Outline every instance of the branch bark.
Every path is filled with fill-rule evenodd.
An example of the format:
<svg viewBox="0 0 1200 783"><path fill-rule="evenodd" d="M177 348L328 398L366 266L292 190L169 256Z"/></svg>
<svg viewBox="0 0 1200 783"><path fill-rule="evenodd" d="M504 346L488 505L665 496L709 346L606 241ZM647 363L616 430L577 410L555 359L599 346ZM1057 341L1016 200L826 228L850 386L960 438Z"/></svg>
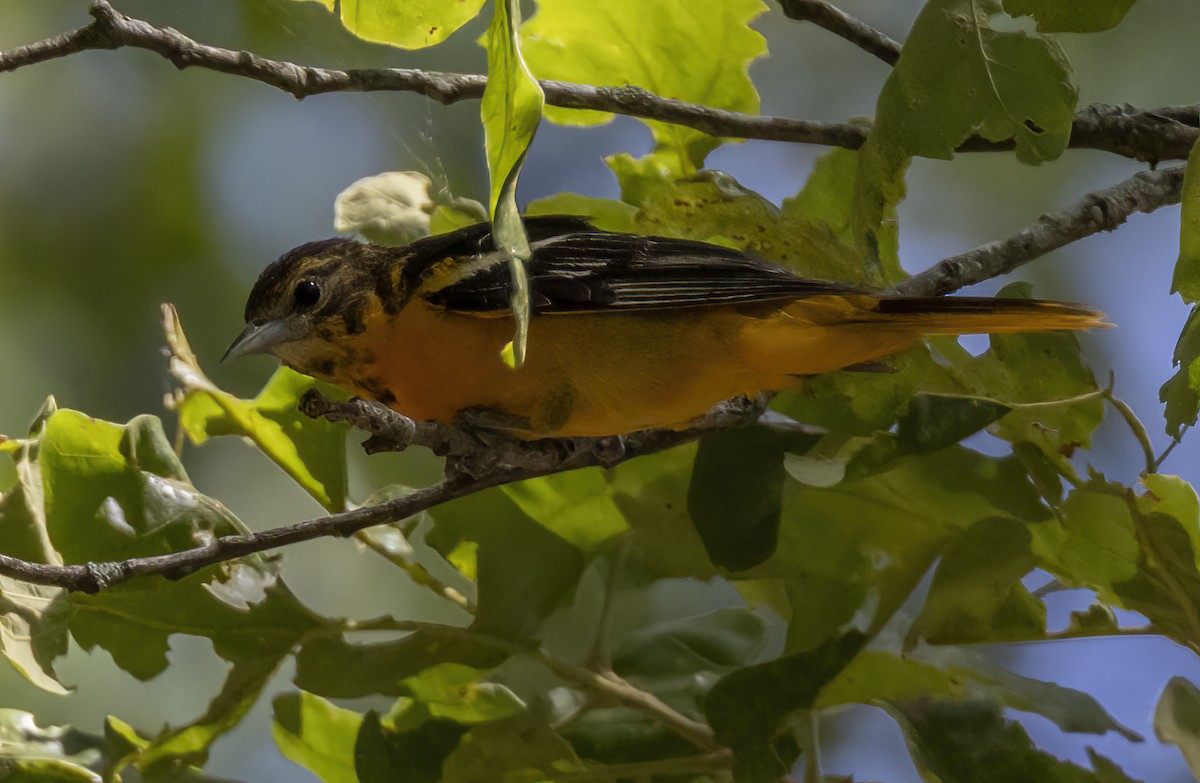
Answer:
<svg viewBox="0 0 1200 783"><path fill-rule="evenodd" d="M351 422L373 434L365 446L371 451L396 450L422 444L447 457L447 479L384 503L249 534L219 537L206 545L174 553L107 562L61 565L35 563L0 554L0 574L27 582L60 587L70 591L96 593L140 576L159 575L176 580L211 565L316 538L351 535L367 527L402 520L445 502L500 485L588 466L612 467L627 460L689 442L714 429L745 426L759 419L767 400L732 400L717 407L693 428L685 430L653 430L608 438L545 439L529 442L481 439L478 435L432 422L415 422L383 406L357 399L343 404L311 394L304 397L301 408L309 415Z"/></svg>
<svg viewBox="0 0 1200 783"><path fill-rule="evenodd" d="M778 0L785 15L794 20L811 22L839 36L890 65L895 65L900 55L901 45L885 34L848 14L824 0Z"/></svg>
<svg viewBox="0 0 1200 783"><path fill-rule="evenodd" d="M139 48L154 52L179 68L198 67L255 80L301 98L331 92L412 91L446 105L482 97L486 76L407 69L325 69L268 59L250 52L231 50L202 44L173 29L158 27L116 12L106 0L95 0L90 10L94 20L89 26L0 53L0 73L89 50ZM687 126L714 136L792 142L859 149L870 128L860 123L831 123L734 112L657 96L635 87L603 87L548 80L541 82L548 104L568 108L596 110ZM1172 107L1145 113L1132 107L1097 104L1079 111L1069 146L1101 150L1147 162L1185 158L1197 136L1197 107ZM963 152L1005 151L1013 148L1012 142L990 142L975 136L960 147Z"/></svg>
<svg viewBox="0 0 1200 783"><path fill-rule="evenodd" d="M1178 166L1156 171L1140 172L1114 187L1088 194L1080 203L1068 209L1044 214L1032 224L1009 238L989 243L966 252L943 260L921 273L893 287L889 293L905 296L940 296L1006 273L1046 253L1101 231L1112 231L1137 212L1149 212L1180 201L1185 166Z"/></svg>

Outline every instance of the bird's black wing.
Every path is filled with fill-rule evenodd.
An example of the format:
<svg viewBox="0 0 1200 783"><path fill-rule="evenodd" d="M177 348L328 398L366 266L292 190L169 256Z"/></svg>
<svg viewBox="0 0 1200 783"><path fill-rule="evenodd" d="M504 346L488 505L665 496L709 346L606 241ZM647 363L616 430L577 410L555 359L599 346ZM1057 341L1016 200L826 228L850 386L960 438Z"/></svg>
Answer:
<svg viewBox="0 0 1200 783"><path fill-rule="evenodd" d="M801 278L783 267L718 245L679 239L578 229L548 237L534 230L535 221L529 221L532 253L528 266L532 309L541 313L666 309L793 299L823 294L852 293L858 290L842 283ZM507 311L510 307L511 281L507 265L498 262L480 265L478 272L423 294L430 302L450 310L479 313ZM480 253L494 252L489 237L477 246ZM440 256L464 258L456 253L445 253Z"/></svg>

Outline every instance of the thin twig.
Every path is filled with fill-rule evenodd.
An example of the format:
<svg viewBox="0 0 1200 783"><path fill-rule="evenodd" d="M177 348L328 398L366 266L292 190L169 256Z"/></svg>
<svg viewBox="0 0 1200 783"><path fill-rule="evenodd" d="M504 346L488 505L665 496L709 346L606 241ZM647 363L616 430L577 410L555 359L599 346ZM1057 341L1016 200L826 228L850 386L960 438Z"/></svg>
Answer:
<svg viewBox="0 0 1200 783"><path fill-rule="evenodd" d="M481 98L486 82L486 76L407 69L326 69L273 60L245 51L236 51L202 44L171 28L158 27L116 12L106 0L96 0L90 11L95 20L86 27L0 53L0 73L45 61L95 49L141 48L156 53L180 68L197 67L252 79L300 98L330 92L408 91L445 104ZM543 79L541 83L548 104L566 108L596 110L687 126L714 136L802 143L858 149L864 142L870 127L860 123L831 123L743 113L660 97L636 87L601 87ZM1095 104L1078 112L1069 146L1101 150L1147 162L1186 158L1200 123L1197 107L1168 107L1145 113L1132 107ZM973 136L960 147L960 151L982 152L1012 150L1013 141L993 142Z"/></svg>
<svg viewBox="0 0 1200 783"><path fill-rule="evenodd" d="M890 65L895 65L900 55L901 45L880 31L853 17L824 0L778 0L786 17L799 21L808 21L841 37Z"/></svg>
<svg viewBox="0 0 1200 783"><path fill-rule="evenodd" d="M1068 209L1045 214L1032 224L1009 238L989 243L942 261L921 273L893 287L889 293L906 296L932 296L943 295L1006 273L1046 253L1101 231L1112 231L1137 212L1149 212L1180 201L1184 166L1141 172L1113 187L1088 194L1080 203Z"/></svg>
<svg viewBox="0 0 1200 783"><path fill-rule="evenodd" d="M761 415L763 401L733 400L718 407L693 428L685 430L651 430L613 438L544 439L530 442L501 441L485 442L473 434L433 422L415 422L380 405L356 400L342 404L309 394L302 403L306 413L356 422L380 439L375 446L399 449L411 445L425 445L448 457L448 477L440 482L386 502L255 533L220 537L203 546L174 553L87 564L51 565L31 562L0 554L0 574L33 583L60 587L93 594L139 576L160 575L176 580L211 565L315 538L352 535L365 527L402 520L445 502L503 484L589 466L610 466L690 441L713 429L747 425Z"/></svg>

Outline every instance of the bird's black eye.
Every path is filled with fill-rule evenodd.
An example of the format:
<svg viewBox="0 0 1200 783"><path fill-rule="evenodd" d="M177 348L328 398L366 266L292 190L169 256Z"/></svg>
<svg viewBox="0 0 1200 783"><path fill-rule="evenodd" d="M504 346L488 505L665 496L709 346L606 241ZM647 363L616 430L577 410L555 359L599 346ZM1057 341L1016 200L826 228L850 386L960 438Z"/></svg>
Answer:
<svg viewBox="0 0 1200 783"><path fill-rule="evenodd" d="M313 307L320 299L321 291L319 284L312 280L301 280L297 285L293 294L296 305L301 308Z"/></svg>

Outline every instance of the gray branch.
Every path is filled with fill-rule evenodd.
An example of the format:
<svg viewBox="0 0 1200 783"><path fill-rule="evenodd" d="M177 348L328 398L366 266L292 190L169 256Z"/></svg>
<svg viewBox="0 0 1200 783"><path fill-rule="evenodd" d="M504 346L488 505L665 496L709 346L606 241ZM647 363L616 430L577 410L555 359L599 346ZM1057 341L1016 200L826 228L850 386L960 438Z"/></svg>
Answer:
<svg viewBox="0 0 1200 783"><path fill-rule="evenodd" d="M1180 202L1185 167L1177 166L1161 170L1140 172L1113 187L1088 194L1080 203L1068 209L1044 214L1032 224L1009 238L989 243L966 252L943 260L921 273L895 286L889 293L906 296L933 296L944 295L1006 273L1044 254L1101 231L1112 231L1137 212L1151 212L1161 207Z"/></svg>
<svg viewBox="0 0 1200 783"><path fill-rule="evenodd" d="M220 537L206 545L174 553L109 562L63 565L35 563L0 554L0 574L28 582L94 594L139 576L158 575L176 580L214 564L316 538L351 535L367 527L402 520L445 502L503 484L591 466L612 467L627 460L689 442L712 430L752 425L763 414L768 398L731 400L718 406L689 430L653 430L605 438L554 438L522 442L488 436L432 422L416 422L379 404L360 400L336 403L311 392L302 398L301 408L307 415L349 422L372 434L364 446L369 451L401 450L413 445L427 446L447 459L447 476L444 481L383 503L255 533Z"/></svg>
<svg viewBox="0 0 1200 783"><path fill-rule="evenodd" d="M90 10L94 20L89 26L0 53L0 73L49 60L96 49L141 48L158 54L179 68L198 67L255 80L301 98L330 92L413 91L445 105L482 97L486 76L406 69L325 69L268 59L247 51L235 51L202 44L171 28L158 27L116 12L106 0L95 0ZM657 96L635 87L602 87L547 80L541 82L548 104L566 108L597 110L690 127L714 136L814 144L858 149L865 141L869 128L861 124L819 122L729 111ZM1078 112L1069 146L1102 150L1148 162L1185 158L1197 136L1197 107L1177 107L1151 112L1099 103ZM991 142L975 137L962 144L960 151L1000 151L1012 149L1012 142Z"/></svg>
<svg viewBox="0 0 1200 783"><path fill-rule="evenodd" d="M900 55L901 45L886 35L843 11L824 0L778 0L785 15L794 20L811 22L841 37L890 65L895 65Z"/></svg>

